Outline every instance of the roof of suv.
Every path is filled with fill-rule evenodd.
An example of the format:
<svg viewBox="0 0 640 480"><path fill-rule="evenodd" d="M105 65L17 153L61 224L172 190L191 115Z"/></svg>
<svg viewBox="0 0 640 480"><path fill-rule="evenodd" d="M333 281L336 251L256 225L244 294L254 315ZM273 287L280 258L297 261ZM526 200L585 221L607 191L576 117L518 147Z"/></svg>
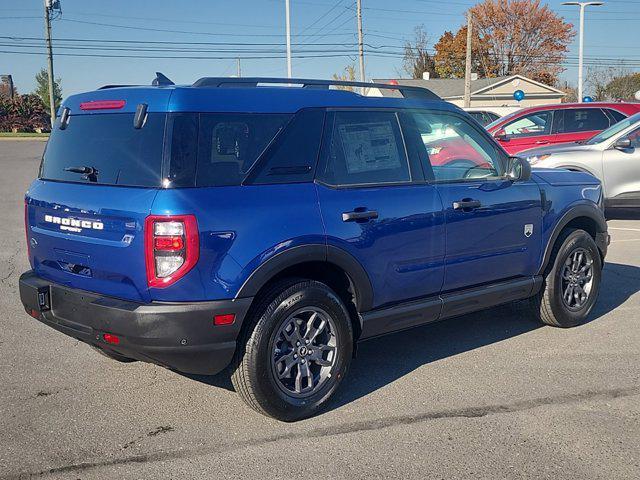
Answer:
<svg viewBox="0 0 640 480"><path fill-rule="evenodd" d="M69 107L71 114L116 113L134 113L139 103L147 104L149 112L244 112L267 113L292 113L304 108L321 107L414 108L426 108L444 110L459 110L454 105L443 101L427 89L412 89L410 98L403 97L372 97L345 90L331 89L325 86L341 83L332 81L290 80L294 82L311 82L303 88L298 88L280 84L276 86L262 86L231 79L225 86L215 84L218 79L201 79L193 85L127 86L111 86L93 91L72 95L64 101L62 108ZM89 102L107 102L119 101L120 106L108 108L99 104ZM366 86L375 87L375 83ZM214 84L206 84L211 80Z"/></svg>

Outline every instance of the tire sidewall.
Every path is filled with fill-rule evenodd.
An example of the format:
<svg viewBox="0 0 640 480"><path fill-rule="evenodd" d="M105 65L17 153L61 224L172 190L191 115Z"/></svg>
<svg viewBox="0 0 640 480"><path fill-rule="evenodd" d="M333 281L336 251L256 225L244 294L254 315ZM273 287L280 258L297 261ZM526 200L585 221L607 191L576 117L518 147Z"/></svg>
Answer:
<svg viewBox="0 0 640 480"><path fill-rule="evenodd" d="M568 234L558 252L552 270L547 277L551 307L554 315L560 326L567 327L575 326L583 323L596 303L599 292L602 274L602 261L598 248L590 235L582 230L575 230ZM563 294L561 277L564 264L570 254L577 248L582 248L588 251L593 259L593 277L591 291L588 300L584 306L578 310L570 310L564 303L562 299Z"/></svg>
<svg viewBox="0 0 640 480"><path fill-rule="evenodd" d="M256 387L257 393L262 400L262 407L275 417L287 421L293 421L313 415L335 391L346 374L350 364L353 346L353 336L351 324L348 314L341 300L326 285L313 281L296 284L284 291L271 302L261 316L254 332L250 339L254 344L250 361L253 367L251 377L252 384ZM321 308L334 319L337 347L337 363L331 378L327 380L320 390L309 397L299 398L288 396L278 385L271 367L271 360L273 340L280 326L293 312L307 306L313 306Z"/></svg>

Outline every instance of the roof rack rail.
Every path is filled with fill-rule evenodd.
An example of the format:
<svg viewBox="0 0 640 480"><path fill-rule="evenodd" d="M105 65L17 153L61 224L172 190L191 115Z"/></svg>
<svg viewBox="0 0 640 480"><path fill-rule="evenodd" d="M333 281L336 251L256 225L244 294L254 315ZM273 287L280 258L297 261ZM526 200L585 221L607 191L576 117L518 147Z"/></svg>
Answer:
<svg viewBox="0 0 640 480"><path fill-rule="evenodd" d="M349 86L353 87L387 89L398 91L404 98L408 98L432 100L441 100L441 98L430 90L422 87L390 84L372 83L352 81L290 78L254 77L204 77L196 81L192 86L195 87L221 87L241 88L256 87L260 84L299 85L303 88L307 88L328 89L332 86Z"/></svg>
<svg viewBox="0 0 640 480"><path fill-rule="evenodd" d="M98 88L98 90L116 88L126 87L130 87L137 86L137 85L117 84L107 84L109 85L105 85Z"/></svg>

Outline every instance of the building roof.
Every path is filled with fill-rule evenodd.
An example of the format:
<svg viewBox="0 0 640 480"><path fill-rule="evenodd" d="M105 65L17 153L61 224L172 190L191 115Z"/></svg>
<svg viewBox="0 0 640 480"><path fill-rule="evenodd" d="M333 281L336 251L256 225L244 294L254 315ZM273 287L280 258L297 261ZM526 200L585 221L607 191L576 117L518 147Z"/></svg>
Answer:
<svg viewBox="0 0 640 480"><path fill-rule="evenodd" d="M424 87L427 88L437 95L444 99L450 99L464 96L464 78L437 78L428 80L422 79L375 79L374 82L379 83L383 83L396 82L401 85ZM480 78L471 82L471 95L481 94L493 88L508 82L518 79L543 87L549 90L549 94L556 94L563 97L565 93L553 87L536 81L521 75L513 75L490 78ZM382 95L386 96L387 92L381 91Z"/></svg>

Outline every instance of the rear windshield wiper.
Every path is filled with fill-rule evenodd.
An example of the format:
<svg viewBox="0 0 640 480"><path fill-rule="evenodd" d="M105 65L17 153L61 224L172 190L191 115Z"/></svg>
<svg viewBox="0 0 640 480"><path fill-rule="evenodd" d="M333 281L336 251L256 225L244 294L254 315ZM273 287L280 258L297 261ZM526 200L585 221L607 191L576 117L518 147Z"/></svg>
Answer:
<svg viewBox="0 0 640 480"><path fill-rule="evenodd" d="M65 166L64 171L81 174L83 175L83 178L91 182L97 182L98 171L96 168L89 166L71 166L66 168Z"/></svg>

